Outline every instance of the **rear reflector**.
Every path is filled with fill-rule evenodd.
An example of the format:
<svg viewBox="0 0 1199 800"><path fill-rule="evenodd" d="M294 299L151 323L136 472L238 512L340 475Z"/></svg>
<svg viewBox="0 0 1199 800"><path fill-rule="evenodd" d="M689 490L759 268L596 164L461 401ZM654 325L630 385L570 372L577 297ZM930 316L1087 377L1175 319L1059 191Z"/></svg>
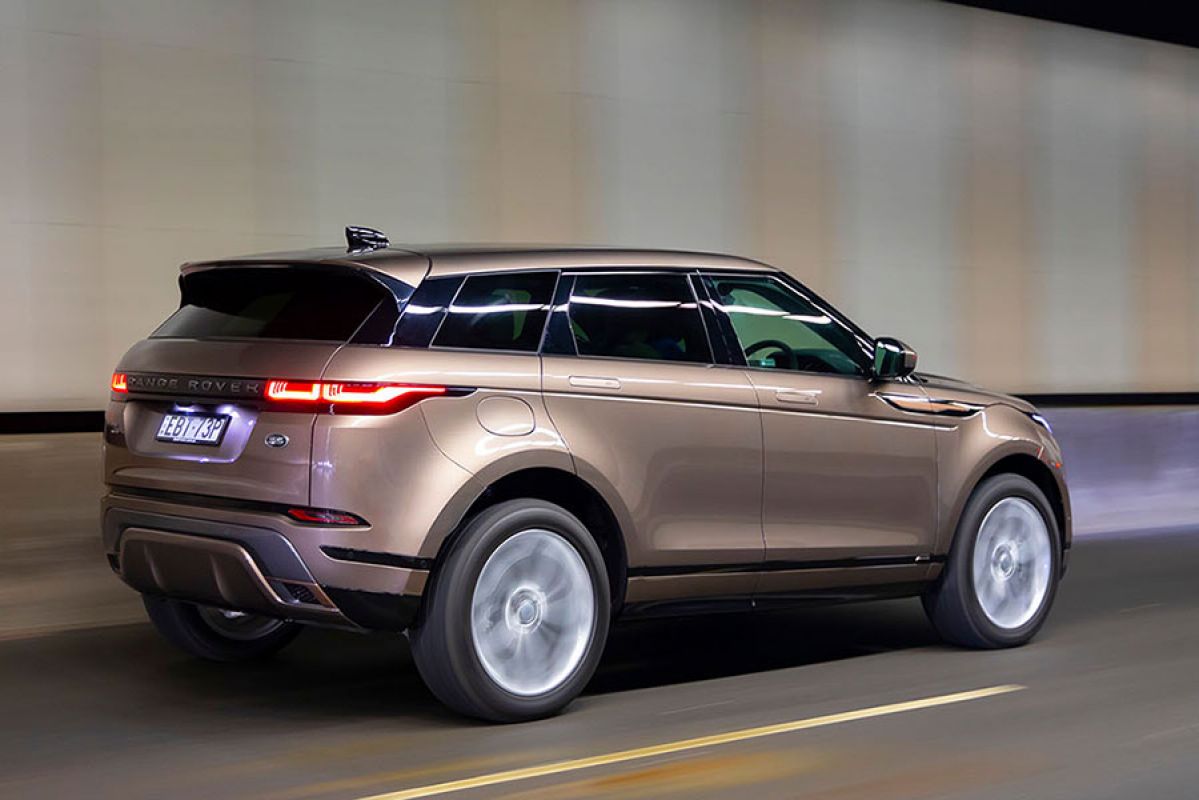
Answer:
<svg viewBox="0 0 1199 800"><path fill-rule="evenodd" d="M328 525L359 526L367 524L364 520L350 513L332 510L295 507L288 509L287 515L298 521L311 524Z"/></svg>
<svg viewBox="0 0 1199 800"><path fill-rule="evenodd" d="M398 412L424 399L446 395L448 387L384 383L348 383L275 379L268 382L265 393L267 401L278 405L280 410L315 411L356 414L389 414Z"/></svg>
<svg viewBox="0 0 1199 800"><path fill-rule="evenodd" d="M117 372L112 375L110 386L113 391L119 393L128 393L127 378L127 374Z"/></svg>

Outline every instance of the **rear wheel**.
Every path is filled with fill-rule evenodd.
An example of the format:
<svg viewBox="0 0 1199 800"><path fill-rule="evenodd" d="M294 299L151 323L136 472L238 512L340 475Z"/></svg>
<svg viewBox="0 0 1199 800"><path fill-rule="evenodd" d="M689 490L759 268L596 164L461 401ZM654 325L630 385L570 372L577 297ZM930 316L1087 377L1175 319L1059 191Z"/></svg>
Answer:
<svg viewBox="0 0 1199 800"><path fill-rule="evenodd" d="M259 615L202 606L162 597L143 596L143 602L152 623L162 637L191 655L207 660L225 662L246 661L268 657L287 645L298 635L302 626L294 623Z"/></svg>
<svg viewBox="0 0 1199 800"><path fill-rule="evenodd" d="M598 665L609 623L609 588L601 554L592 536L578 519L560 507L538 500L512 500L485 510L468 523L436 575L425 601L424 618L410 633L415 663L429 688L443 703L466 715L502 722L522 721L556 714L582 691Z"/></svg>
<svg viewBox="0 0 1199 800"><path fill-rule="evenodd" d="M967 647L994 648L1017 646L1028 642L1041 627L1053 602L1060 573L1060 536L1052 509L1040 488L1022 476L1008 474L995 476L980 484L966 505L955 536L948 561L936 585L924 597L925 610L939 633L947 640Z"/></svg>

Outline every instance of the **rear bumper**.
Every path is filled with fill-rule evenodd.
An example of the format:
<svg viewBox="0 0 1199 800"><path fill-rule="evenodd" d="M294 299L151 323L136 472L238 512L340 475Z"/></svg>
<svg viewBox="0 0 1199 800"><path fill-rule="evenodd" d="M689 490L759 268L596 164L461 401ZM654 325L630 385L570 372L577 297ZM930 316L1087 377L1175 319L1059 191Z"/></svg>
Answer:
<svg viewBox="0 0 1199 800"><path fill-rule="evenodd" d="M191 500L185 503L112 491L102 502L103 540L111 565L125 582L140 592L305 622L379 630L404 630L415 620L429 571L332 557L325 551L337 554L352 550L359 531L298 525L279 514L206 506Z"/></svg>

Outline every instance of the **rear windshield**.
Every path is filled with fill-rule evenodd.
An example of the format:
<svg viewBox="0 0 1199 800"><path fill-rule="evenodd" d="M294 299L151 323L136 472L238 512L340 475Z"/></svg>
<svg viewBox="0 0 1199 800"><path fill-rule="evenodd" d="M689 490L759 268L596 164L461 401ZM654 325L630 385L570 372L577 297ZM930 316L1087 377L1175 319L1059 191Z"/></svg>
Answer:
<svg viewBox="0 0 1199 800"><path fill-rule="evenodd" d="M331 267L223 267L190 273L181 279L181 307L151 335L157 338L258 338L344 342L349 339L371 313L382 304L400 305L411 293L412 289L401 283L401 296L378 281L354 271L339 271Z"/></svg>

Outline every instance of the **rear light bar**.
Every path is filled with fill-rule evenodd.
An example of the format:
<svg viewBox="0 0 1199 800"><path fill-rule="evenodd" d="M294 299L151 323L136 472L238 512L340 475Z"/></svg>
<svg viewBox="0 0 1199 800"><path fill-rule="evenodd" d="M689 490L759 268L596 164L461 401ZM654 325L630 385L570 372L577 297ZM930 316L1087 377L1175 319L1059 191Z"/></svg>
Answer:
<svg viewBox="0 0 1199 800"><path fill-rule="evenodd" d="M282 410L359 414L393 414L405 409L424 399L462 393L444 386L415 385L392 383L355 383L274 379L267 383L264 396L272 406Z"/></svg>
<svg viewBox="0 0 1199 800"><path fill-rule="evenodd" d="M127 378L126 373L117 372L112 375L110 386L111 390L114 392L123 394L128 393Z"/></svg>

